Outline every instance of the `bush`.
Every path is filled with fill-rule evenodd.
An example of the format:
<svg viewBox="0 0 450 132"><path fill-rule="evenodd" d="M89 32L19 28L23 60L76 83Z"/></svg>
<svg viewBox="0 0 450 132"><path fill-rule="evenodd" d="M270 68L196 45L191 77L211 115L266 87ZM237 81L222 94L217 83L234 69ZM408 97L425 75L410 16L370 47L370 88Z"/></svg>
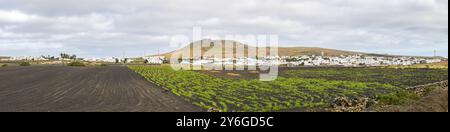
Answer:
<svg viewBox="0 0 450 132"><path fill-rule="evenodd" d="M101 64L100 66L104 67L108 65L106 64Z"/></svg>
<svg viewBox="0 0 450 132"><path fill-rule="evenodd" d="M23 62L18 65L22 66L30 66L32 65L28 62Z"/></svg>
<svg viewBox="0 0 450 132"><path fill-rule="evenodd" d="M399 91L401 92L387 94L383 95L381 95L378 97L378 101L382 104L387 105L401 105L406 104L413 101L421 99L420 98L419 96L407 91Z"/></svg>
<svg viewBox="0 0 450 132"><path fill-rule="evenodd" d="M69 66L79 67L83 67L86 65L84 63L76 61L77 62L72 62L66 65Z"/></svg>
<svg viewBox="0 0 450 132"><path fill-rule="evenodd" d="M2 64L1 67L7 67L9 65L5 64Z"/></svg>

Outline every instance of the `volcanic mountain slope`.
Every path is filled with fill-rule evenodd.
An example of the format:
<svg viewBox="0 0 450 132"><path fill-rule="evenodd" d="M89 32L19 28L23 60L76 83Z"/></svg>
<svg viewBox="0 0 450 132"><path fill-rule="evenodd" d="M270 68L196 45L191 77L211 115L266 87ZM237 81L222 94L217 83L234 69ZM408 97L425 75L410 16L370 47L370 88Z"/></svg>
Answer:
<svg viewBox="0 0 450 132"><path fill-rule="evenodd" d="M264 47L255 47L244 44L236 41L226 40L203 40L191 43L185 47L178 50L163 54L159 55L167 57L165 58L170 58L174 55L179 56L182 54L186 55L190 55L191 58L202 57L214 57L214 55L220 55L222 52L222 56L227 58L230 57L257 56L255 54L259 52L258 56L264 54ZM358 52L330 49L314 47L278 47L278 56L301 56L306 55L329 56L354 55L358 54L363 55L384 56L386 55L373 54ZM265 47L266 49L265 51L267 56L272 56L269 49L274 47ZM201 49L201 54L199 53L193 54L194 48L196 52L200 50L197 49ZM223 44L222 49L216 44Z"/></svg>

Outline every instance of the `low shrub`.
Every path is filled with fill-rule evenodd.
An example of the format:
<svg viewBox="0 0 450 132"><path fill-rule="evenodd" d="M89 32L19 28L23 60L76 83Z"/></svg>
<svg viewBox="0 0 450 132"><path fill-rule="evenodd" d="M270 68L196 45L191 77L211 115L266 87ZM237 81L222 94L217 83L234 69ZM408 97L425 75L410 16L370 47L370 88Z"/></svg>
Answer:
<svg viewBox="0 0 450 132"><path fill-rule="evenodd" d="M28 62L23 62L18 65L22 66L30 66L32 65Z"/></svg>
<svg viewBox="0 0 450 132"><path fill-rule="evenodd" d="M76 61L77 62L72 62L68 64L66 65L68 66L79 67L83 67L86 65L84 63Z"/></svg>
<svg viewBox="0 0 450 132"><path fill-rule="evenodd" d="M9 65L5 64L2 64L1 67L7 67Z"/></svg>
<svg viewBox="0 0 450 132"><path fill-rule="evenodd" d="M382 104L387 105L401 105L406 104L413 101L421 99L420 98L419 96L407 91L399 91L401 92L387 94L383 95L381 95L378 97L378 101Z"/></svg>

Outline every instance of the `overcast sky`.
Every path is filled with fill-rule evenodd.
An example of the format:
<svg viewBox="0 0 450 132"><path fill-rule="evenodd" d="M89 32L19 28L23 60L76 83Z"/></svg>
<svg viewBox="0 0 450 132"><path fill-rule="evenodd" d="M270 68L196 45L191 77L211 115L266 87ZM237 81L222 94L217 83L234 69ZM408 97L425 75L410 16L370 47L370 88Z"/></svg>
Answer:
<svg viewBox="0 0 450 132"><path fill-rule="evenodd" d="M124 50L127 56L140 56L145 53L150 54L157 53L159 48L163 52L173 50L168 45L171 36L181 34L192 36L192 27L197 26L202 27L204 34L231 35L238 34L278 34L281 46L309 46L379 53L432 56L435 48L441 56L448 56L448 0L0 0L0 55L14 56L29 55L56 55L62 52L77 54L82 57L93 57L122 56Z"/></svg>

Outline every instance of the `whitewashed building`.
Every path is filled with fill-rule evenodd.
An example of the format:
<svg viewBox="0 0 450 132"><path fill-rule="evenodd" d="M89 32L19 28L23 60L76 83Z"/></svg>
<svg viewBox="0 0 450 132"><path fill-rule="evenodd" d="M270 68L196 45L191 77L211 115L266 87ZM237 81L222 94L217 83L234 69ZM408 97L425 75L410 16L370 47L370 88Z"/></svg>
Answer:
<svg viewBox="0 0 450 132"><path fill-rule="evenodd" d="M148 64L163 64L165 59L166 59L165 56L152 56L150 57L143 57L143 59L147 61Z"/></svg>

